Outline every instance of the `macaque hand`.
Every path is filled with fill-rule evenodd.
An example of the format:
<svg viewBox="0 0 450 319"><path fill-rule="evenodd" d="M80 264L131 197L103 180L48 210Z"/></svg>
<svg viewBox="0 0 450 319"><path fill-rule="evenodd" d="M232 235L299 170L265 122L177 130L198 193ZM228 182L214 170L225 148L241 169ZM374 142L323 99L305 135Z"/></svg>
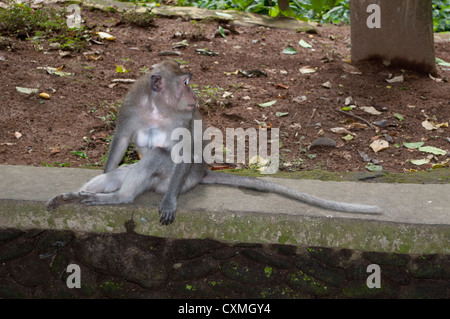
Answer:
<svg viewBox="0 0 450 319"><path fill-rule="evenodd" d="M174 202L164 199L159 206L160 222L163 225L168 225L174 222L176 213L176 201Z"/></svg>

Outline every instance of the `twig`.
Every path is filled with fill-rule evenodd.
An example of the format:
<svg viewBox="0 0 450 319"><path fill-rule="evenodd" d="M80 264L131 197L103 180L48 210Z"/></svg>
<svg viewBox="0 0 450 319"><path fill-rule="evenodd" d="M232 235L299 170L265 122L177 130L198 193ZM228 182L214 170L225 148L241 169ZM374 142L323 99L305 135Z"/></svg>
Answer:
<svg viewBox="0 0 450 319"><path fill-rule="evenodd" d="M332 109L332 111L338 112L355 118L361 121L362 121L372 128L375 132L376 131L375 127L369 122L363 118L359 116L353 114L349 112L347 112L340 110L336 110Z"/></svg>
<svg viewBox="0 0 450 319"><path fill-rule="evenodd" d="M306 126L307 127L309 127L311 121L315 114L316 110L316 108L314 108L311 116Z"/></svg>

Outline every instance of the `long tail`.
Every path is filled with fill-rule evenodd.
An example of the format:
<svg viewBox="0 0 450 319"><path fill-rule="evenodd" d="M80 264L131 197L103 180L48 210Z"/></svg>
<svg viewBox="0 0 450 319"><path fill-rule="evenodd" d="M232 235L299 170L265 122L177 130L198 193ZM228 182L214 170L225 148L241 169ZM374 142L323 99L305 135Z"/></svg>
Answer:
<svg viewBox="0 0 450 319"><path fill-rule="evenodd" d="M261 179L249 177L239 176L223 173L208 170L201 183L204 184L218 184L242 187L253 189L260 191L276 193L290 198L298 200L311 205L333 210L347 212L358 213L381 214L381 207L368 205L354 204L323 199L297 191L287 187Z"/></svg>

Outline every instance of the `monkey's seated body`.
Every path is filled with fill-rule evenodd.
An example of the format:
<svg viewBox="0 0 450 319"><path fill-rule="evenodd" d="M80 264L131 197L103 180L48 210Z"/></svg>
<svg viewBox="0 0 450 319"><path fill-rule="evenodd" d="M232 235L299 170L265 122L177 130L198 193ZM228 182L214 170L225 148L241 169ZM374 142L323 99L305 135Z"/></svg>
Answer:
<svg viewBox="0 0 450 319"><path fill-rule="evenodd" d="M190 154L190 161L177 163L172 160L172 149L179 141L171 139L172 131L178 128L188 129L194 139L198 134L193 134L194 122L202 119L197 107L197 98L188 83L192 75L181 70L177 62L168 60L157 65L150 74L139 79L130 90L118 114L116 130L103 174L97 176L81 187L78 191L58 195L49 200L46 207L53 210L63 203L78 202L85 205L108 205L132 203L136 197L146 191L152 191L165 195L159 206L160 222L166 226L174 221L176 212L178 195L188 191L198 184L220 184L244 187L283 195L313 205L339 211L365 213L380 213L380 207L374 206L345 203L321 199L265 180L209 171L204 163L199 163L194 154ZM118 166L131 141L135 142L142 154L142 159L135 164ZM192 145L204 142L191 140Z"/></svg>

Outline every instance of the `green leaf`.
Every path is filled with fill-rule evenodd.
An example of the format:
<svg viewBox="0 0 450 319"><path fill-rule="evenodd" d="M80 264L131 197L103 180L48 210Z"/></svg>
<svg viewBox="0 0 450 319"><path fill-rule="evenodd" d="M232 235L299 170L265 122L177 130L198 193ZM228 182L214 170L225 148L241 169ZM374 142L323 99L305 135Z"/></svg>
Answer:
<svg viewBox="0 0 450 319"><path fill-rule="evenodd" d="M376 171L379 172L377 171L382 171L383 167L381 165L377 165L372 163L369 163L364 167L368 170L372 172Z"/></svg>
<svg viewBox="0 0 450 319"><path fill-rule="evenodd" d="M289 112L276 112L276 116L279 117L283 117L289 115Z"/></svg>
<svg viewBox="0 0 450 319"><path fill-rule="evenodd" d="M124 67L120 65L117 65L116 63L116 72L119 73L126 73L130 71L131 70L127 69Z"/></svg>
<svg viewBox="0 0 450 319"><path fill-rule="evenodd" d="M429 146L421 146L417 149L419 149L419 151L429 153L436 155L446 155L447 153L446 151L435 147Z"/></svg>
<svg viewBox="0 0 450 319"><path fill-rule="evenodd" d="M220 35L224 38L226 38L226 34L225 36L224 30L222 26L219 26L219 31Z"/></svg>
<svg viewBox="0 0 450 319"><path fill-rule="evenodd" d="M350 134L348 134L345 136L341 138L345 140L345 141L349 141L353 139L353 136Z"/></svg>
<svg viewBox="0 0 450 319"><path fill-rule="evenodd" d="M294 55L298 53L296 49L292 47L289 47L285 48L282 52L282 54L290 55Z"/></svg>
<svg viewBox="0 0 450 319"><path fill-rule="evenodd" d="M86 159L88 158L85 152L81 151L71 151L71 153Z"/></svg>
<svg viewBox="0 0 450 319"><path fill-rule="evenodd" d="M403 142L403 146L407 147L405 148L409 148L412 149L410 148L416 149L423 145L425 143L423 142L415 142L409 143Z"/></svg>
<svg viewBox="0 0 450 319"><path fill-rule="evenodd" d="M259 104L257 105L264 108L269 107L275 104L276 102L276 100L272 100L274 101L271 101Z"/></svg>
<svg viewBox="0 0 450 319"><path fill-rule="evenodd" d="M439 65L443 66L450 67L450 63L442 60L438 58L436 58L436 63Z"/></svg>
<svg viewBox="0 0 450 319"><path fill-rule="evenodd" d="M418 166L426 164L430 162L430 159L422 159L420 160L409 160L411 163Z"/></svg>
<svg viewBox="0 0 450 319"><path fill-rule="evenodd" d="M40 91L37 89L28 88L20 87L16 87L16 90L21 93L28 94L37 93Z"/></svg>
<svg viewBox="0 0 450 319"><path fill-rule="evenodd" d="M302 39L299 41L299 45L305 48L312 48L312 45L311 45Z"/></svg>
<svg viewBox="0 0 450 319"><path fill-rule="evenodd" d="M400 122L404 120L404 118L401 114L397 113L394 113L394 117L396 117Z"/></svg>

